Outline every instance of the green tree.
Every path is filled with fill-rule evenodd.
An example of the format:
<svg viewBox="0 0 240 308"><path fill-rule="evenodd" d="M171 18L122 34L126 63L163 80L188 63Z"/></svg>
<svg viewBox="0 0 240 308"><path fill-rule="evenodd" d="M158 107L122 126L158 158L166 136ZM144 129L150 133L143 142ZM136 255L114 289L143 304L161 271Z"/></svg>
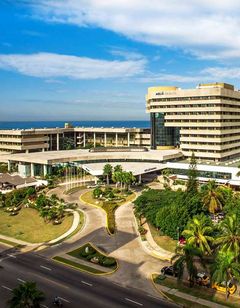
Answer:
<svg viewBox="0 0 240 308"><path fill-rule="evenodd" d="M109 178L111 177L112 171L112 165L110 164L106 164L103 169L103 175L105 175L107 179L107 185L109 185Z"/></svg>
<svg viewBox="0 0 240 308"><path fill-rule="evenodd" d="M207 218L204 214L200 214L202 215L197 215L193 217L191 221L189 221L186 227L182 233L182 235L186 237L187 241L188 244L199 249L202 254L211 254L211 242L212 244L214 240L215 239L211 236L213 232L213 228L211 220Z"/></svg>
<svg viewBox="0 0 240 308"><path fill-rule="evenodd" d="M174 269L178 271L178 279L182 279L183 277L184 269L186 269L188 273L190 286L194 285L197 274L197 267L196 265L199 260L202 262L202 256L200 250L188 244L182 247L178 246L176 249L175 255L172 257L171 261L173 264Z"/></svg>
<svg viewBox="0 0 240 308"><path fill-rule="evenodd" d="M12 291L12 297L9 303L10 308L36 308L40 307L40 303L44 300L44 296L43 292L39 291L36 286L36 282L26 282L21 284Z"/></svg>
<svg viewBox="0 0 240 308"><path fill-rule="evenodd" d="M240 222L235 213L231 215L229 215L221 222L219 227L220 233L218 237L215 242L221 249L224 253L230 252L236 257L238 257L240 253Z"/></svg>
<svg viewBox="0 0 240 308"><path fill-rule="evenodd" d="M68 137L64 137L63 140L63 150L70 150L75 148L75 146L74 139Z"/></svg>
<svg viewBox="0 0 240 308"><path fill-rule="evenodd" d="M222 209L224 201L223 196L223 194L220 187L217 186L215 181L214 180L210 180L207 184L202 187L202 192L203 196L202 199L203 205L209 212L210 213L214 214L220 210Z"/></svg>
<svg viewBox="0 0 240 308"><path fill-rule="evenodd" d="M164 183L164 188L167 189L171 189L170 186L170 180L169 176L171 175L171 170L168 168L164 169L163 168L162 172Z"/></svg>
<svg viewBox="0 0 240 308"><path fill-rule="evenodd" d="M198 193L198 183L197 176L198 178L197 164L196 159L193 151L192 154L189 166L188 173L188 178L186 192L189 194L194 195Z"/></svg>
<svg viewBox="0 0 240 308"><path fill-rule="evenodd" d="M226 299L228 298L229 294L228 285L228 281L232 281L234 279L233 278L239 281L240 281L240 268L239 263L235 261L235 257L233 253L230 251L225 252L221 250L222 251L219 251L215 261L212 268L212 280L216 283L221 283L225 281L226 285Z"/></svg>
<svg viewBox="0 0 240 308"><path fill-rule="evenodd" d="M117 172L122 172L123 170L121 165L116 165L114 168L114 173Z"/></svg>

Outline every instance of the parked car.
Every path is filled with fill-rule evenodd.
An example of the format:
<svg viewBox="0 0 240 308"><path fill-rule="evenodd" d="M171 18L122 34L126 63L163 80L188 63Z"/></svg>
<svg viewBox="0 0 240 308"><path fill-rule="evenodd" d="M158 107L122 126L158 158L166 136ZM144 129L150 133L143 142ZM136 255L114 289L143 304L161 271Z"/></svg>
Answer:
<svg viewBox="0 0 240 308"><path fill-rule="evenodd" d="M228 287L228 291L230 294L234 294L236 292L237 288L237 286L230 281L229 280L226 284L226 281L224 281L220 283L214 283L212 284L212 288L216 289L218 291L226 293L226 286Z"/></svg>
<svg viewBox="0 0 240 308"><path fill-rule="evenodd" d="M162 274L176 277L178 276L178 272L175 270L174 270L173 266L166 266L162 268L161 271Z"/></svg>
<svg viewBox="0 0 240 308"><path fill-rule="evenodd" d="M198 274L197 272L197 284L202 285L200 286L205 286L209 287L210 285L210 278L211 277L207 276L207 274L203 272L199 272Z"/></svg>

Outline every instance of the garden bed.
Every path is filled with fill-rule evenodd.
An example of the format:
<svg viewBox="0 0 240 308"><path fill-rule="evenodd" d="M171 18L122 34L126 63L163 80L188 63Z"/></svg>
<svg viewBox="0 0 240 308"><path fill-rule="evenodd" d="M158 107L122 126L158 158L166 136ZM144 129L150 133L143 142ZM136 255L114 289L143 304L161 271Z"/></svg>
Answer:
<svg viewBox="0 0 240 308"><path fill-rule="evenodd" d="M59 256L57 256L52 259L58 262L69 266L81 271L88 272L93 274L100 275L105 274L105 272L99 270L92 267L81 264L78 263Z"/></svg>
<svg viewBox="0 0 240 308"><path fill-rule="evenodd" d="M77 249L67 253L69 255L75 258L90 262L88 263L90 264L94 264L99 265L105 268L107 268L112 270L116 270L118 266L117 262L115 258L109 257L105 254L103 253L91 244L89 243L88 243L84 245Z"/></svg>
<svg viewBox="0 0 240 308"><path fill-rule="evenodd" d="M149 223L148 225L152 236L157 245L163 249L168 251L174 253L177 245L177 241L172 239L172 238L168 236L162 235L161 234L159 230Z"/></svg>

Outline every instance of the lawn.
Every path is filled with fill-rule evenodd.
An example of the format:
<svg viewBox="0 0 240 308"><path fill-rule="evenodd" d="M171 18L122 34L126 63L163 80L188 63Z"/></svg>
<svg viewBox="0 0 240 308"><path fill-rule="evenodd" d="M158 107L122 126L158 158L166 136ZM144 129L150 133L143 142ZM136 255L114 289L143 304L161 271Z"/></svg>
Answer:
<svg viewBox="0 0 240 308"><path fill-rule="evenodd" d="M154 226L152 226L149 222L149 228L151 233L154 240L157 244L157 245L166 250L170 252L174 253L176 248L177 242L178 241L174 240L168 236L166 236L160 235L159 229L158 231Z"/></svg>
<svg viewBox="0 0 240 308"><path fill-rule="evenodd" d="M182 292L197 297L214 302L220 304L230 307L239 307L239 297L235 297L230 295L230 296L227 302L225 299L225 293L217 292L214 289L197 286L192 287L192 288L188 287L187 283L184 283L173 278L169 277L165 279L157 282L160 284L168 287L173 289L177 289ZM153 277L155 279L157 275L154 274ZM168 297L168 292L167 295Z"/></svg>
<svg viewBox="0 0 240 308"><path fill-rule="evenodd" d="M71 227L73 220L73 215L66 216L61 224L57 225L53 225L52 223L45 223L43 219L39 215L38 211L34 209L30 208L24 208L20 210L19 214L15 216L11 216L7 213L0 209L0 234L12 237L21 240L32 243L46 242L56 238L64 233Z"/></svg>

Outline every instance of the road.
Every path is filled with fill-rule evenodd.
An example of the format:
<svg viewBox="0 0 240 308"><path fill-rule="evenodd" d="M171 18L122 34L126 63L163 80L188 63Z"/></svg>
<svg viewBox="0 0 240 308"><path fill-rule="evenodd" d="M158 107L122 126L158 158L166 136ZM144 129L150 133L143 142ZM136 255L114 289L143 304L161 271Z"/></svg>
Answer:
<svg viewBox="0 0 240 308"><path fill-rule="evenodd" d="M52 301L55 296L61 296L64 308L91 307L99 308L142 307L152 308L153 307L176 307L176 306L163 300L145 293L144 290L138 290L130 288L125 288L102 277L90 275L70 268L48 259L35 253L19 254L13 250L8 250L2 251L0 257L0 264L3 268L0 268L0 307L3 308L7 307L6 302L11 296L11 290L21 282L28 281L35 281L40 289L46 294L46 300L41 307L52 307Z"/></svg>

